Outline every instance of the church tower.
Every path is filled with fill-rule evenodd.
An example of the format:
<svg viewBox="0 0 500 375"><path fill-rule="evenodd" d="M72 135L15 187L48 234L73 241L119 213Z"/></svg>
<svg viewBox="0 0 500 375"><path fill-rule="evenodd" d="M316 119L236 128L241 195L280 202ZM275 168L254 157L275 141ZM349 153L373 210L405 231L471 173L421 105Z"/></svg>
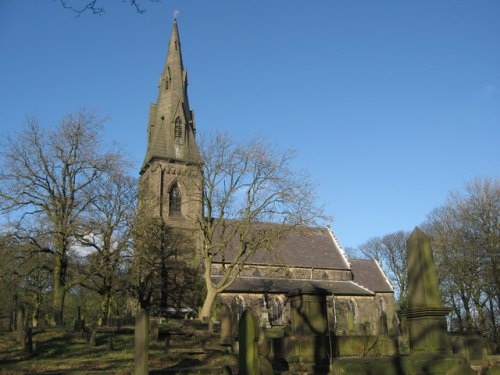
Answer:
<svg viewBox="0 0 500 375"><path fill-rule="evenodd" d="M195 234L196 223L202 212L202 185L201 158L195 139L195 131L194 113L190 109L187 91L187 72L184 70L177 22L174 21L163 71L160 78L157 102L150 105L147 130L147 152L140 171L139 190L139 204L149 217L160 218L168 232L166 242L170 248L164 250L167 254L164 273L168 272L168 286L163 280L162 290L165 286L171 295L174 290L179 290L179 295L185 294L184 284L193 284L190 278L197 274L199 259L197 248L199 244ZM169 296L169 305L187 305L193 304L185 301L171 301L176 297ZM165 297L161 296L162 305L165 305Z"/></svg>

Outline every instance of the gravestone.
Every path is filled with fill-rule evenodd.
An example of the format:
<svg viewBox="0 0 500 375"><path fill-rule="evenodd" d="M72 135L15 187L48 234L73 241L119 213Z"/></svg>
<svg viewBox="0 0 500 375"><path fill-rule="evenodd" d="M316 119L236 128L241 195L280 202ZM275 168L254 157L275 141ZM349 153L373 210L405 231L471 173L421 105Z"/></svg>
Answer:
<svg viewBox="0 0 500 375"><path fill-rule="evenodd" d="M441 353L448 353L450 349L446 325L446 316L451 309L443 308L436 270L429 238L416 227L407 241L408 283L408 308L400 314L406 318L409 336L410 352Z"/></svg>
<svg viewBox="0 0 500 375"><path fill-rule="evenodd" d="M288 360L292 362L304 362L318 364L327 363L329 350L327 311L326 297L329 293L322 289L317 288L311 285L293 291L289 294L289 298L291 310L291 320L290 335L285 338L285 355Z"/></svg>
<svg viewBox="0 0 500 375"><path fill-rule="evenodd" d="M259 360L258 349L259 327L259 322L257 317L254 312L248 309L245 309L240 319L238 327L239 355L239 375L259 375Z"/></svg>
<svg viewBox="0 0 500 375"><path fill-rule="evenodd" d="M135 322L134 349L135 354L134 359L134 375L148 375L148 367L149 333L148 331L149 327L149 316L147 311L141 308L141 311L137 314Z"/></svg>
<svg viewBox="0 0 500 375"><path fill-rule="evenodd" d="M471 375L475 373L463 357L451 354L451 347L446 325L446 316L451 310L443 307L438 282L437 274L432 252L430 239L416 227L407 241L408 287L408 307L400 313L401 319L402 334L404 335L407 328L409 343L409 355L403 358L403 363L409 373L424 374Z"/></svg>
<svg viewBox="0 0 500 375"><path fill-rule="evenodd" d="M16 315L17 311L18 303L18 296L16 293L13 297L12 307L10 315L9 323L10 331L15 332L17 329L16 321L17 319Z"/></svg>
<svg viewBox="0 0 500 375"><path fill-rule="evenodd" d="M223 304L221 307L219 315L220 315L220 338L221 344L225 345L229 345L233 342L234 338L233 325L233 314L229 305Z"/></svg>
<svg viewBox="0 0 500 375"><path fill-rule="evenodd" d="M25 310L23 306L18 306L16 310L16 321L17 339L18 343L24 348L25 340L25 323L26 325L25 316Z"/></svg>
<svg viewBox="0 0 500 375"><path fill-rule="evenodd" d="M151 319L150 326L151 328L150 341L158 342L159 340L159 324L158 320L154 319Z"/></svg>

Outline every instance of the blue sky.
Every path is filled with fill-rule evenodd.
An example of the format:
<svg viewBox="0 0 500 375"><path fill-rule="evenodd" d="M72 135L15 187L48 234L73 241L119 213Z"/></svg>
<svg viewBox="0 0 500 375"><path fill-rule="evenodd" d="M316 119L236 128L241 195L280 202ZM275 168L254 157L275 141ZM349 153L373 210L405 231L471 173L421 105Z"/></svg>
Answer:
<svg viewBox="0 0 500 375"><path fill-rule="evenodd" d="M500 157L500 0L426 0L244 1L231 0L142 2L147 10L141 16L125 3L102 1L107 13L100 16L86 15L76 18L55 0L0 0L0 127L2 135L20 128L28 115L36 115L47 126L83 106L109 117L105 132L106 142L117 141L138 167L144 157L149 103L156 101L158 80L164 63L174 9L179 9L179 25L185 67L188 71L190 104L195 111L199 135L221 128L242 139L259 134L282 149L295 148L300 152L295 167L308 170L318 185L319 199L335 219L332 226L343 246L355 247L374 236L410 229L421 223L432 209L444 203L449 191L460 189L465 182L477 177L499 177Z"/></svg>

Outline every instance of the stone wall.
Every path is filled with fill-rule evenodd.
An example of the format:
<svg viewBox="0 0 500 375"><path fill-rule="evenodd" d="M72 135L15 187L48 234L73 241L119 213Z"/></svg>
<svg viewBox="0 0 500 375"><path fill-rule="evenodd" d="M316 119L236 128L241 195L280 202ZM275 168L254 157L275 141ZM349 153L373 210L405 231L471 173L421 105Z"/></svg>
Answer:
<svg viewBox="0 0 500 375"><path fill-rule="evenodd" d="M335 332L336 336L394 335L398 333L397 321L392 293L379 293L374 296L331 296L327 296L328 325L330 330ZM288 325L290 321L290 308L286 294L269 294L265 297L259 293L223 293L218 297L222 302L231 306L233 311L243 312L244 308L251 308L260 318L264 313L264 301L266 301L266 308L271 326Z"/></svg>
<svg viewBox="0 0 500 375"><path fill-rule="evenodd" d="M259 265L246 265L239 275L245 277L258 277L281 278L289 278L307 280L352 281L352 274L350 270L318 269L294 267ZM222 275L222 265L215 263L212 266L212 275Z"/></svg>
<svg viewBox="0 0 500 375"><path fill-rule="evenodd" d="M335 310L336 315L332 319L335 323L335 333L339 336L391 334L397 334L398 330L393 297L391 293L378 293L373 296L335 296ZM328 307L333 307L331 301Z"/></svg>

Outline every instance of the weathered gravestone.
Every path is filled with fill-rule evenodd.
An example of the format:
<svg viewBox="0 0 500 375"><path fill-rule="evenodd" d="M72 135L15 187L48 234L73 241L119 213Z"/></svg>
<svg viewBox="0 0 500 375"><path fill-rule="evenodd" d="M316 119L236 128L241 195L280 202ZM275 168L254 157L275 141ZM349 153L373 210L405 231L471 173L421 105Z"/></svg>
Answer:
<svg viewBox="0 0 500 375"><path fill-rule="evenodd" d="M258 352L259 324L258 319L253 311L246 309L241 316L238 327L239 355L239 375L259 375L259 357Z"/></svg>
<svg viewBox="0 0 500 375"><path fill-rule="evenodd" d="M151 319L150 324L151 332L150 337L150 341L158 342L160 334L159 333L159 323L157 319Z"/></svg>
<svg viewBox="0 0 500 375"><path fill-rule="evenodd" d="M149 316L146 310L142 309L136 316L135 327L134 349L135 353L134 362L134 375L148 375L148 363L149 329Z"/></svg>
<svg viewBox="0 0 500 375"><path fill-rule="evenodd" d="M446 323L446 316L451 309L443 308L438 282L437 274L432 252L430 239L416 227L407 241L408 287L408 308L401 312L403 324L405 317L409 341L409 356L404 358L403 364L405 368L405 373L412 374L439 374L456 375L475 374L463 357L451 354L451 348Z"/></svg>
<svg viewBox="0 0 500 375"><path fill-rule="evenodd" d="M16 323L17 339L18 343L22 346L24 346L25 340L25 326L26 322L25 317L25 310L23 306L18 306L16 312Z"/></svg>
<svg viewBox="0 0 500 375"><path fill-rule="evenodd" d="M221 344L226 345L231 345L234 339L233 324L233 314L229 305L223 304L221 307L219 315L220 315L220 338Z"/></svg>
<svg viewBox="0 0 500 375"><path fill-rule="evenodd" d="M329 347L326 297L328 292L322 289L317 288L311 285L292 291L289 296L291 311L291 320L290 335L285 338L285 358L291 362L304 362L317 364L328 363Z"/></svg>
<svg viewBox="0 0 500 375"><path fill-rule="evenodd" d="M408 282L408 308L402 314L406 319L408 329L410 349L411 353L420 352L430 353L435 352L445 353L450 352L450 344L448 338L446 323L446 316L451 309L443 308L436 270L429 238L416 227L407 242Z"/></svg>
<svg viewBox="0 0 500 375"><path fill-rule="evenodd" d="M17 318L16 316L18 304L18 297L16 293L13 297L12 307L9 319L9 323L10 331L15 332L17 329L16 322Z"/></svg>

